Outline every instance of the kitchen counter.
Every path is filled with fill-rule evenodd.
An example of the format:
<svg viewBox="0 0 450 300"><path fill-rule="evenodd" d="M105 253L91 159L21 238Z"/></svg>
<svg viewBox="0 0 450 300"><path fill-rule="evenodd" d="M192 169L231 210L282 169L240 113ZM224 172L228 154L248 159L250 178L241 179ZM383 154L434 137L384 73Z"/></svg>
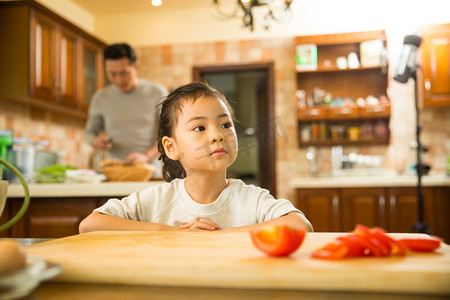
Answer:
<svg viewBox="0 0 450 300"><path fill-rule="evenodd" d="M156 181L136 182L113 182L91 183L65 183L43 184L29 184L30 197L44 197L48 198L55 197L98 197L121 196L126 196L134 192L138 192L148 187L156 185L163 182L162 180L154 180ZM7 197L12 198L17 198L24 197L24 192L21 184L10 184L8 186Z"/></svg>
<svg viewBox="0 0 450 300"><path fill-rule="evenodd" d="M361 188L384 187L413 187L417 185L417 176L413 175L404 175L398 176L390 174L385 176L350 176L328 177L301 177L293 178L290 183L291 188L297 189L306 188ZM422 186L450 186L450 177L443 174L433 174L422 177Z"/></svg>
<svg viewBox="0 0 450 300"><path fill-rule="evenodd" d="M92 197L126 196L134 192L140 191L148 187L156 185L165 182L162 180L154 180L147 182L113 182L91 183L66 183L44 184L29 184L30 196L33 197ZM329 177L301 177L293 178L290 183L291 188L338 188L391 187L413 187L417 185L417 176L409 175L398 176L390 175L388 176L351 176ZM450 177L443 174L435 174L421 177L423 186L450 186ZM7 197L12 198L24 197L23 187L19 184L11 184L8 186Z"/></svg>

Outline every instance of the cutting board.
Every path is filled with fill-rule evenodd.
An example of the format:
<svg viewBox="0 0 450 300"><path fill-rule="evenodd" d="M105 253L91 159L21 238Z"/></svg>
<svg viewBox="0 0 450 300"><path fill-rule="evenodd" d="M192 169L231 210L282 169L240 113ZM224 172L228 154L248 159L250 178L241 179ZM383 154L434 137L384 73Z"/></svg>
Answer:
<svg viewBox="0 0 450 300"><path fill-rule="evenodd" d="M26 247L27 254L39 256L49 261L64 265L64 271L54 280L66 282L77 282L145 285L232 288L285 289L333 291L370 291L435 294L450 294L450 245L443 244L435 253L409 253L406 257L362 258L334 261L319 260L311 258L311 251L324 245L343 233L308 233L301 248L289 257L276 258L267 256L253 246L249 233L245 232L230 233L218 232L94 232L57 239ZM402 234L393 237L417 236L417 234Z"/></svg>

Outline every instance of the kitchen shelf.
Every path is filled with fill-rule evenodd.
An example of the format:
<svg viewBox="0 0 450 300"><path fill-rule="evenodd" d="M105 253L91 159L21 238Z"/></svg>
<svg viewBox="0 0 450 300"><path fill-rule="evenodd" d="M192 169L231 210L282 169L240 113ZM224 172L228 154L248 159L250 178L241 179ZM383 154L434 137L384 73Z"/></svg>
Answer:
<svg viewBox="0 0 450 300"><path fill-rule="evenodd" d="M314 141L302 142L301 143L301 147L319 146L323 146L346 145L388 145L389 143L389 138L372 138L370 139L362 138L358 140L351 140L344 138L333 139L327 138L328 139Z"/></svg>
<svg viewBox="0 0 450 300"><path fill-rule="evenodd" d="M317 47L317 70L296 70L297 89L304 97L303 101L299 101L298 115L299 147L318 146L349 145L388 145L390 138L389 126L390 118L390 106L387 101L381 101L386 95L388 80L386 56L386 36L383 30L375 31L296 37L294 47L313 44ZM363 48L361 43L375 40L382 42L376 42L378 46L379 63L369 64L366 56L362 59ZM359 68L338 68L336 60L347 56L351 53L355 53L361 63ZM317 88L330 95L335 100L340 99L346 106L332 106L324 105L323 98L316 98L316 92ZM356 106L356 100L360 98L366 99L370 96L377 97L380 101L379 105ZM355 105L348 106L350 98ZM314 102L314 106L302 107L310 104Z"/></svg>
<svg viewBox="0 0 450 300"><path fill-rule="evenodd" d="M300 74L307 74L325 72L343 72L354 71L354 72L366 70L378 70L382 71L383 69L383 67L379 66L369 66L371 67L367 67L349 68L341 69L333 67L328 68L324 67L319 68L315 70L300 70L302 71L297 70L297 73Z"/></svg>

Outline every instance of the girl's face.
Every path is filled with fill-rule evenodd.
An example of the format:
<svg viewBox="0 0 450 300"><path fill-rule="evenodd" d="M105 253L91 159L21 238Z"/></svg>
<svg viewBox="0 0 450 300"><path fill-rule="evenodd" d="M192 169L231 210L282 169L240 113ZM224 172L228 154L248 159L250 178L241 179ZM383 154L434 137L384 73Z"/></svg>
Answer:
<svg viewBox="0 0 450 300"><path fill-rule="evenodd" d="M180 161L188 175L201 171L215 171L226 170L235 160L237 156L238 145L236 133L233 121L230 113L225 104L219 99L214 97L198 98L195 102L187 101L183 104L182 110L178 117L178 122L174 130L174 137L170 138L167 137L163 138L163 144L166 150L166 154L172 159Z"/></svg>

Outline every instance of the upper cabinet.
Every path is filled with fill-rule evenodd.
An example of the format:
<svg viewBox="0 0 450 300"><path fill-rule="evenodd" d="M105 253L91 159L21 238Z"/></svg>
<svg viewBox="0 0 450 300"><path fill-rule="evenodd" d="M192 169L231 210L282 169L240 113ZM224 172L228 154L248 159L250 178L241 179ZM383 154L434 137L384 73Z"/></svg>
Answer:
<svg viewBox="0 0 450 300"><path fill-rule="evenodd" d="M386 37L384 31L361 32L308 36L300 36L295 38L295 45L298 115L299 134L300 146L304 147L313 145L372 144L388 144L390 136L389 128L390 110L390 104L386 94L388 80L387 73L387 56Z"/></svg>
<svg viewBox="0 0 450 300"><path fill-rule="evenodd" d="M421 47L422 51L421 63L423 72L421 80L421 89L423 93L424 106L428 107L439 106L450 106L450 24L440 24L438 25L423 26L419 28L419 33L423 40Z"/></svg>
<svg viewBox="0 0 450 300"><path fill-rule="evenodd" d="M0 26L8 30L2 30L0 37L1 45L9 45L2 47L0 54L0 80L0 98L27 104L36 107L81 117L85 117L89 102L95 90L103 86L104 82L102 54L105 44L42 6L33 1L14 1L10 2L0 2Z"/></svg>

